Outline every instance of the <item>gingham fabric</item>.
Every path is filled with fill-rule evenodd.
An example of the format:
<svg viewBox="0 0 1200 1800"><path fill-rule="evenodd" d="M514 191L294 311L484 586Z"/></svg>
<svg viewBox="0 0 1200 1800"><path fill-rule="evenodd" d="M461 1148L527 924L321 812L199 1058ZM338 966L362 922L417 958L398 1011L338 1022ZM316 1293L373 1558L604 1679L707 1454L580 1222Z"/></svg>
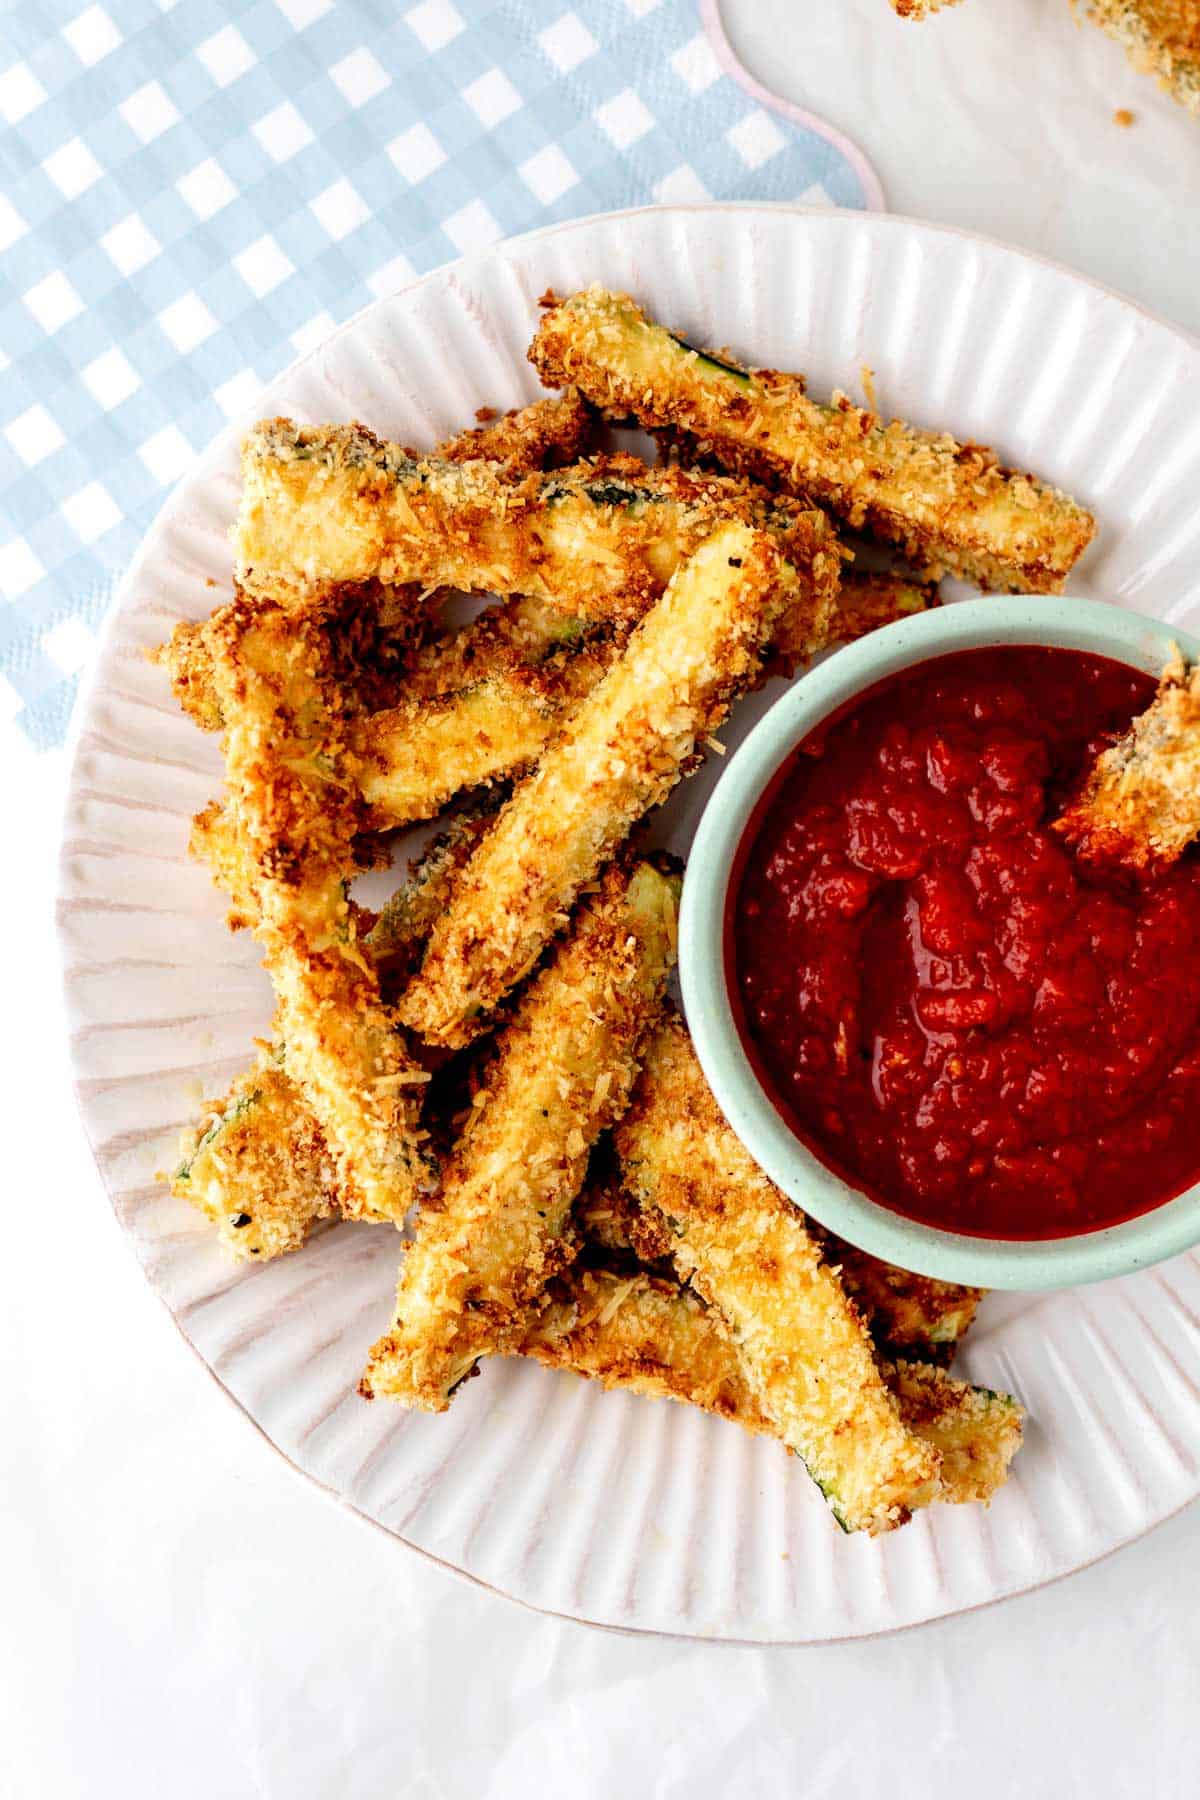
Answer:
<svg viewBox="0 0 1200 1800"><path fill-rule="evenodd" d="M77 681L118 577L170 487L227 419L251 408L261 384L362 305L456 255L556 219L655 200L794 199L859 206L867 199L858 167L820 133L770 111L723 70L692 0L242 0L109 0L85 8L31 0L0 11L0 704L0 725L20 728L39 746L62 742Z"/></svg>

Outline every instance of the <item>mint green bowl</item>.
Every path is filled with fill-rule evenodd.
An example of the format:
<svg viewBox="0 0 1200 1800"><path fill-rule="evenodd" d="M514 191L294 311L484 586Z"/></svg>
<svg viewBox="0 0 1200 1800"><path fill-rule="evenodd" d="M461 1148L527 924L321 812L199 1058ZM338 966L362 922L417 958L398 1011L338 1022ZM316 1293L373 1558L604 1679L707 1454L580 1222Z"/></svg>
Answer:
<svg viewBox="0 0 1200 1800"><path fill-rule="evenodd" d="M926 660L953 652L1016 644L1056 647L1103 655L1157 676L1176 643L1191 660L1200 655L1200 642L1159 622L1115 607L1071 598L1024 596L966 601L904 619L851 644L799 679L765 715L731 759L704 812L691 850L683 889L680 924L680 977L687 1020L706 1076L729 1123L756 1161L778 1186L816 1220L859 1248L920 1274L971 1285L1022 1290L1048 1289L1107 1279L1150 1265L1200 1243L1200 1185L1134 1220L1104 1229L1048 1241L1012 1241L947 1232L894 1213L828 1169L789 1128L755 1075L740 1038L727 989L724 929L728 891L736 851L758 800L794 748L830 714L882 679Z"/></svg>

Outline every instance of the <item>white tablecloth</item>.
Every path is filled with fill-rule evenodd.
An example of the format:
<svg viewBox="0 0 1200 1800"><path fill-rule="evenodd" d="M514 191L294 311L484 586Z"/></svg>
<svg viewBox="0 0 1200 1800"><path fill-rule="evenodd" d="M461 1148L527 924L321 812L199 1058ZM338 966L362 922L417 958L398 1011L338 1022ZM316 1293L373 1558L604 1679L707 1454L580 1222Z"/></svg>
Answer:
<svg viewBox="0 0 1200 1800"><path fill-rule="evenodd" d="M370 1800L385 1794L499 1800L541 1792L566 1795L915 1797L953 1788L982 1800L1177 1800L1196 1794L1200 1751L1200 1612L1195 1603L1200 1511L1194 1508L1122 1554L1047 1591L894 1638L800 1651L740 1650L612 1635L536 1616L434 1570L301 1483L206 1377L147 1288L106 1207L69 1100L52 939L53 857L65 762L15 747L6 774L5 1206L8 1214L0 1326L7 1400L0 1450L0 1794L18 1800L105 1796ZM1065 0L976 0L924 27L899 25L882 0L724 0L729 35L754 74L786 97L818 107L855 136L878 166L893 208L984 230L1064 260L1200 330L1200 133L1093 32L1076 32ZM1117 106L1137 115L1128 131L1112 122Z"/></svg>

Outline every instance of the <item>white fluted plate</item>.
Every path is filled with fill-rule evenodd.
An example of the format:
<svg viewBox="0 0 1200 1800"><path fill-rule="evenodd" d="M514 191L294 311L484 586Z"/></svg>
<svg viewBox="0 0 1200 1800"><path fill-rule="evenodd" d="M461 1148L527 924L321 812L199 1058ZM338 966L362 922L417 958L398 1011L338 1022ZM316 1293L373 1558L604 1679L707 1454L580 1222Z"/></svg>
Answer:
<svg viewBox="0 0 1200 1800"><path fill-rule="evenodd" d="M219 1094L270 1022L270 994L249 939L229 936L207 875L185 856L189 820L219 783L219 751L174 708L164 677L143 658L179 617L202 617L229 592L239 430L230 428L172 495L124 582L80 716L61 867L62 943L78 1095L105 1186L151 1282L209 1369L295 1467L402 1542L526 1604L606 1625L732 1640L801 1642L870 1634L976 1606L1065 1575L1135 1537L1200 1494L1200 1259L1193 1255L1111 1285L1050 1296L989 1298L960 1361L968 1376L1018 1393L1030 1411L1027 1444L992 1508L935 1508L890 1538L842 1538L799 1466L775 1445L671 1404L606 1393L571 1376L505 1362L486 1367L443 1417L414 1416L355 1398L366 1349L388 1322L398 1242L387 1228L336 1226L278 1263L242 1269L221 1260L207 1224L155 1180L202 1095ZM814 392L857 390L869 364L881 408L988 444L1064 486L1095 508L1101 530L1071 589L1200 627L1200 348L1131 304L1035 258L957 233L888 217L755 207L649 209L556 227L446 269L371 307L267 388L258 410L315 421L360 419L403 442L432 446L486 406L512 407L538 392L525 356L541 293L599 281L635 292L654 313L704 344L727 345L756 363L807 370ZM712 773L704 771L674 798L664 821L668 839L684 850ZM727 737L734 745L770 694L748 704Z"/></svg>

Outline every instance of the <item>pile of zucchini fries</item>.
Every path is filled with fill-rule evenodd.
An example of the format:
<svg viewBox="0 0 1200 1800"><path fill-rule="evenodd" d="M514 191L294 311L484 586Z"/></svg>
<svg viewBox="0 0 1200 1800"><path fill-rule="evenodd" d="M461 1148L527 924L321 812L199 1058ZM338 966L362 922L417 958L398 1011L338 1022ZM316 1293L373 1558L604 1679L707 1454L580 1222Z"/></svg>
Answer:
<svg viewBox="0 0 1200 1800"><path fill-rule="evenodd" d="M421 455L352 426L262 422L245 441L234 598L200 623L183 623L157 654L189 716L223 738L225 792L195 819L192 843L229 899L229 923L255 933L278 1000L273 1038L187 1134L173 1188L207 1214L233 1257L264 1259L298 1249L319 1219L410 1223L391 1326L368 1353L360 1392L439 1412L487 1355L521 1355L631 1390L687 1401L776 1438L801 1458L845 1530L887 1531L930 1502L987 1500L1004 1479L1023 1430L1018 1402L957 1381L944 1367L975 1314L979 1293L907 1275L824 1236L764 1177L724 1122L666 990L675 955L679 865L637 849L641 822L696 765L736 701L769 674L931 603L943 569L1004 589L1059 587L1094 526L1074 501L975 447L807 395L802 377L747 369L687 347L621 295L594 288L545 308L529 356L554 395ZM441 831L378 915L350 897L356 875L389 862L388 833L435 818ZM661 437L660 465L593 450L598 420L635 421ZM855 573L845 527L889 545L901 560L882 573ZM472 625L445 629L440 608L448 588L489 597Z"/></svg>

